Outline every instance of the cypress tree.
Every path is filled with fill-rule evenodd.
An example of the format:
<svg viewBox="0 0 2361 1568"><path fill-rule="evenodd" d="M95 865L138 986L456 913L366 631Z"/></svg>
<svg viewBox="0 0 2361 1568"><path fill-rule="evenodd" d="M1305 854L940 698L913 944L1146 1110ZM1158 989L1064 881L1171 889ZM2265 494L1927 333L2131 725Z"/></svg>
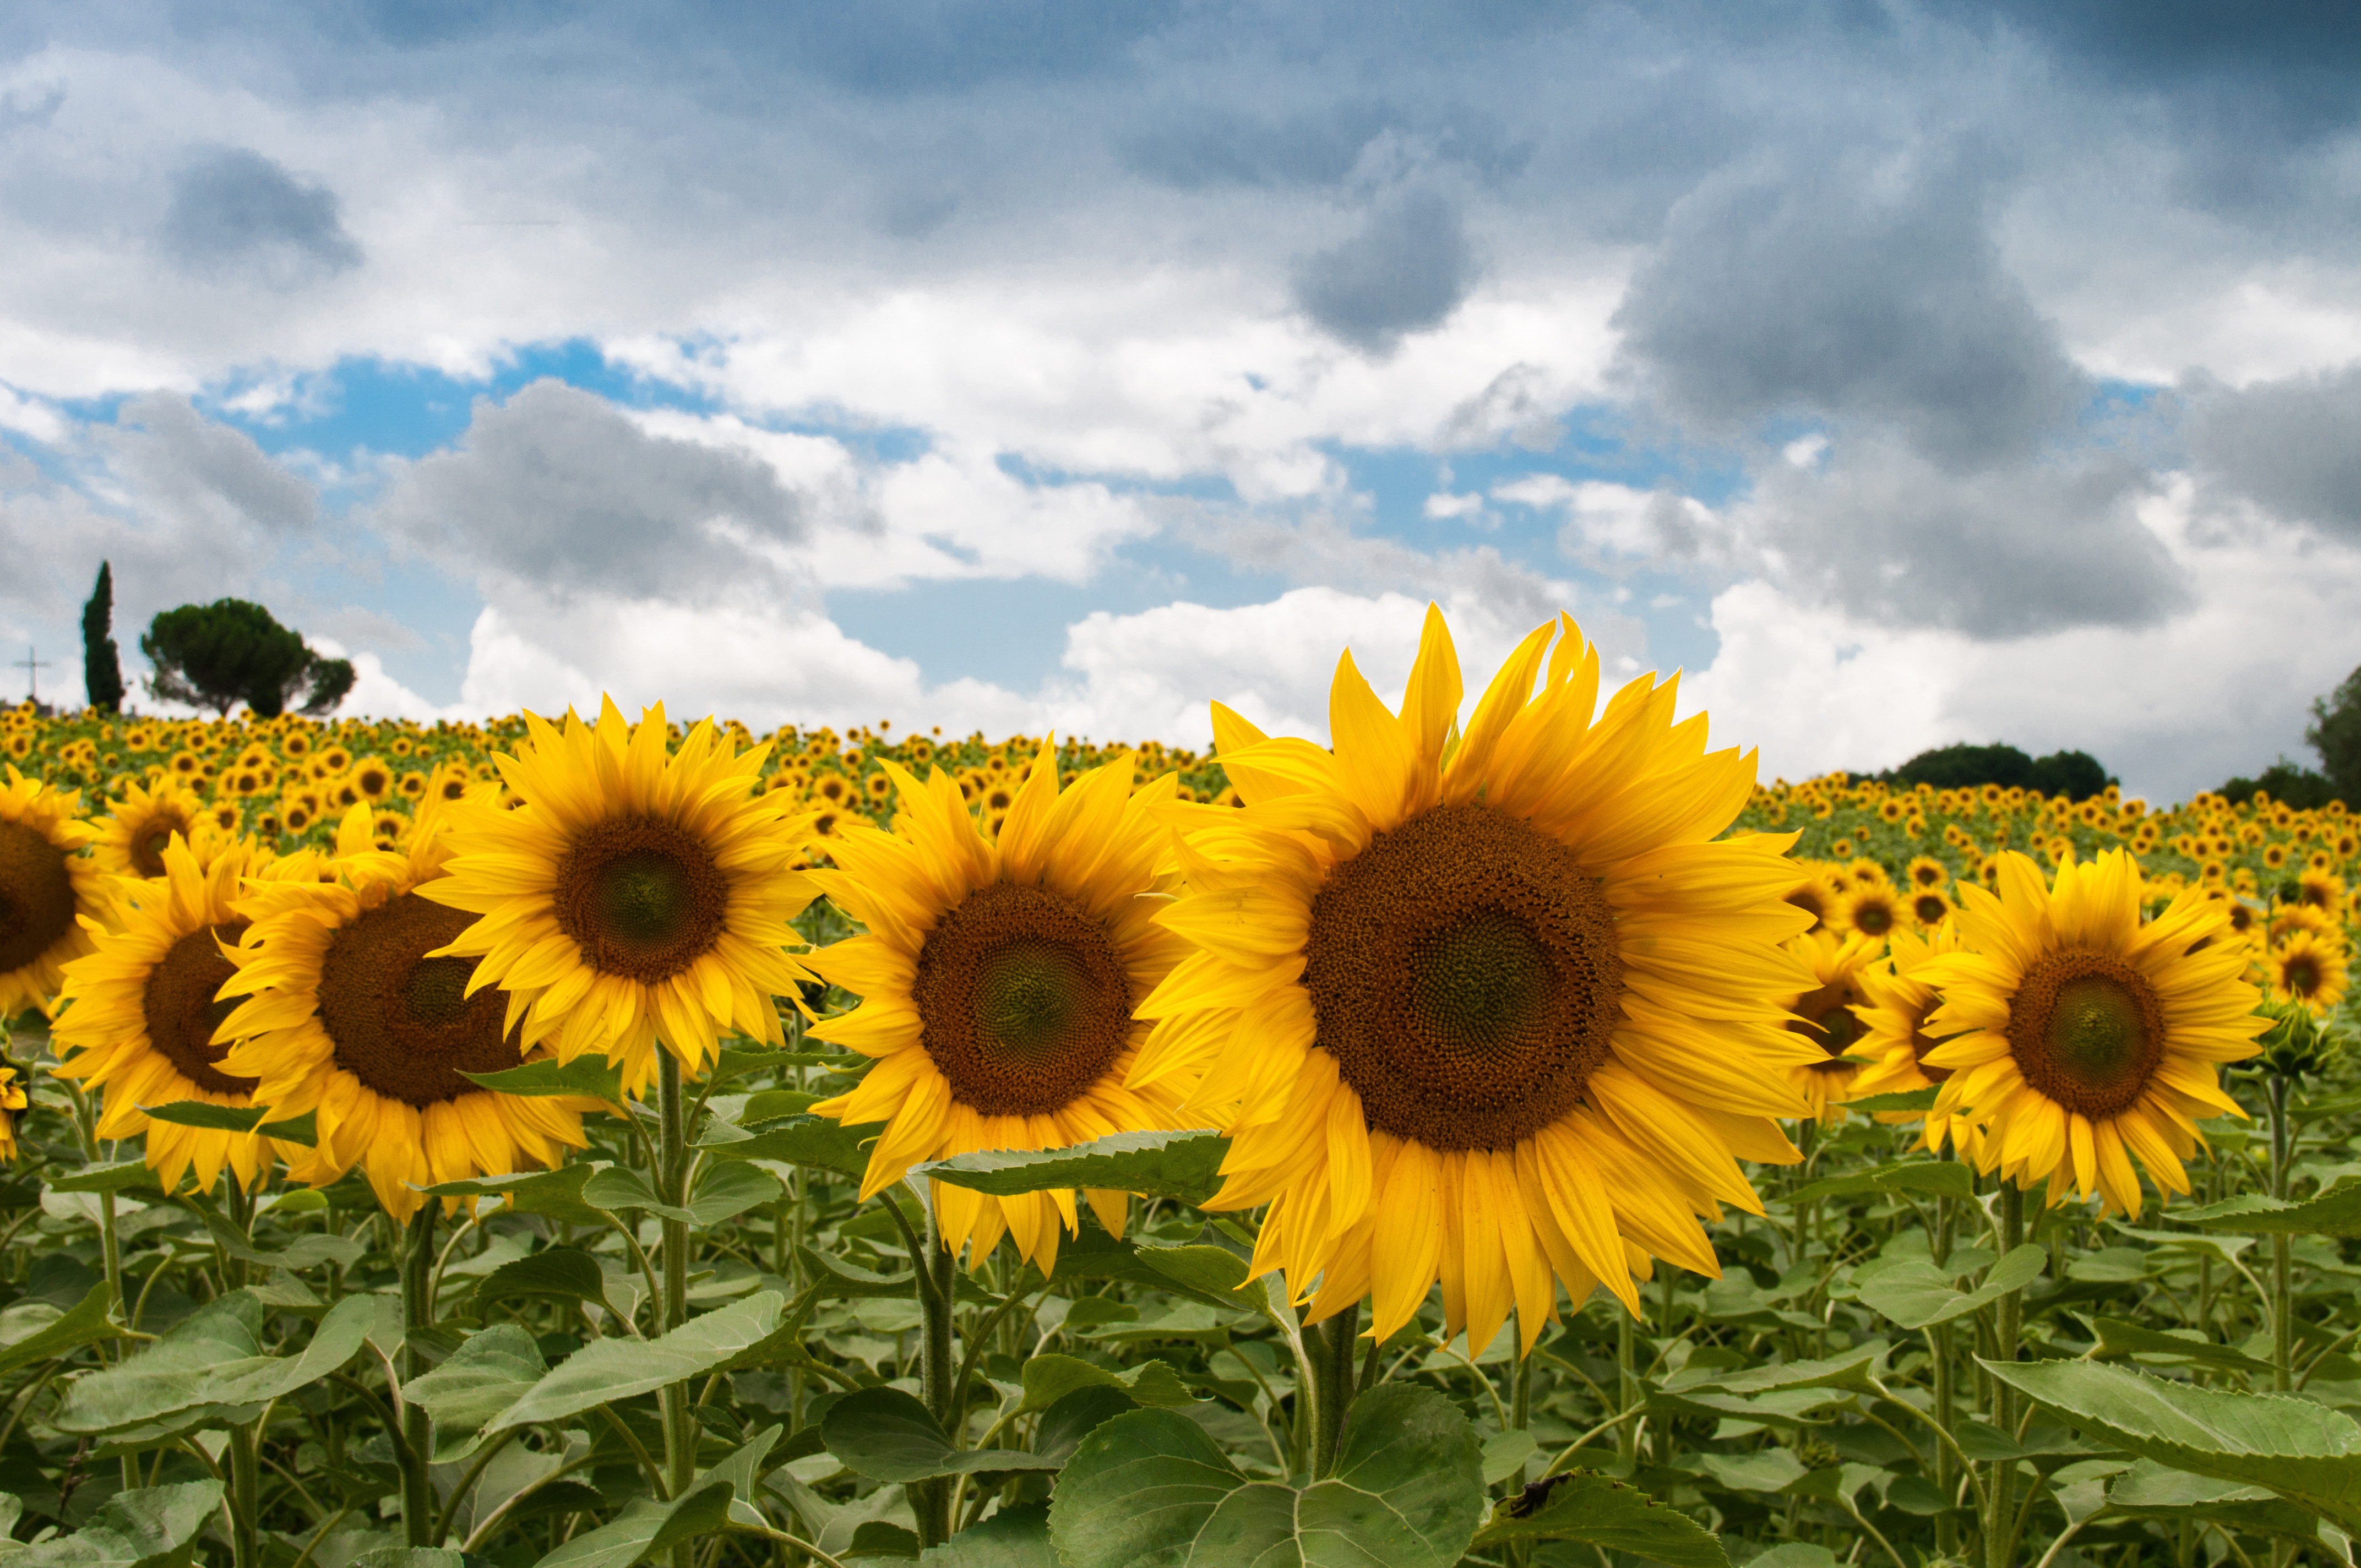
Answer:
<svg viewBox="0 0 2361 1568"><path fill-rule="evenodd" d="M113 602L111 564L103 560L92 595L82 609L82 625L84 652L86 701L91 707L119 713L125 691L119 666L117 646L110 631Z"/></svg>

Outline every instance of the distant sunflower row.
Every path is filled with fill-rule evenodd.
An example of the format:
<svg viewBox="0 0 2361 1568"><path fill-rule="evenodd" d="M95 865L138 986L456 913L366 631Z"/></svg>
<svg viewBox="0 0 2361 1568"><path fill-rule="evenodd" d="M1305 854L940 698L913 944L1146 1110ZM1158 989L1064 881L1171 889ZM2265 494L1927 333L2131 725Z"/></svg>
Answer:
<svg viewBox="0 0 2361 1568"><path fill-rule="evenodd" d="M2124 848L2080 858L2050 803L1875 798L1836 781L1765 794L1750 751L1706 751L1704 716L1675 721L1676 683L1645 675L1605 696L1598 654L1568 618L1534 629L1470 706L1447 627L1431 609L1406 691L1389 708L1345 655L1331 689L1331 747L1269 734L1214 704L1218 767L1168 751L782 735L759 745L740 727L529 715L431 745L274 722L241 731L99 722L118 748L31 749L60 770L0 796L0 1007L49 1013L60 1076L98 1094L101 1137L138 1138L168 1179L326 1181L358 1167L391 1213L411 1213L434 1182L560 1162L600 1102L505 1094L478 1080L537 1059L605 1059L638 1096L666 1060L702 1074L726 1037L774 1044L826 982L860 1001L808 1025L858 1062L853 1087L811 1111L872 1130L864 1197L928 1161L974 1150L1058 1147L1123 1131L1213 1126L1231 1138L1213 1210L1261 1212L1254 1266L1281 1270L1312 1322L1368 1309L1380 1338L1406 1323L1439 1282L1448 1330L1482 1345L1514 1314L1523 1347L1598 1286L1631 1305L1659 1263L1717 1271L1704 1223L1762 1206L1743 1166L1799 1159L1783 1122L1807 1130L1862 1092L1938 1087L1927 1135L2011 1177L2137 1212L2139 1176L2177 1191L2199 1120L2235 1109L2214 1078L2264 1028L2235 877L2150 883ZM204 751L207 813L268 764L279 795L402 762L429 781L390 836L368 797L344 804L330 837L269 842L205 815L175 824L175 756ZM979 1267L1004 1237L1047 1271L1085 1207L1119 1234L1129 1195L1090 1190L1002 1197L936 1188L939 1235ZM2023 816L2055 850L2055 884L2014 849L1938 884L1864 829L1838 865L1797 862L1795 832L1748 830L1799 804L1828 831L1966 823L1997 847ZM211 1133L148 1113L185 1101L269 1111L255 1133ZM1922 939L1897 902L1880 919L1860 894L1870 882L1954 901ZM790 922L824 897L857 933L815 948ZM80 820L69 775L119 789L98 823ZM303 1117L310 1146L271 1132Z"/></svg>

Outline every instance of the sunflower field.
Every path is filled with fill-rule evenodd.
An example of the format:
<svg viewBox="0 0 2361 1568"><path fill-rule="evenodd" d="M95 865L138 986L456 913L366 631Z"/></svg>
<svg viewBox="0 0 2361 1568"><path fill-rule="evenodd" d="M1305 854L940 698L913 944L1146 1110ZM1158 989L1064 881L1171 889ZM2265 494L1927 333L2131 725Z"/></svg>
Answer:
<svg viewBox="0 0 2361 1568"><path fill-rule="evenodd" d="M1595 649L1562 617L1470 686L1433 610L1408 687L1389 705L1342 658L1326 745L1266 733L1216 703L1213 751L670 722L662 708L457 724L0 713L0 1567L722 1568L914 1561L931 1568L1352 1568L2348 1563L2361 1520L2361 1098L2347 992L2361 819L2203 795L2182 806L1825 779L1764 784L1653 675L1607 692Z"/></svg>

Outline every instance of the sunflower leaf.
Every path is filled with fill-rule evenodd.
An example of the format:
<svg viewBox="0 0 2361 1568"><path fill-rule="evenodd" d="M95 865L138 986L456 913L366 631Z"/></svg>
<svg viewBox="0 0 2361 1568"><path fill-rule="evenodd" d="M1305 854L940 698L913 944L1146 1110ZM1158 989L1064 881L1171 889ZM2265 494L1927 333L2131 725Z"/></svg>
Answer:
<svg viewBox="0 0 2361 1568"><path fill-rule="evenodd" d="M621 1067L600 1057L585 1055L565 1064L547 1058L523 1063L517 1067L492 1073L460 1073L484 1088L517 1096L578 1096L617 1104L622 1101Z"/></svg>
<svg viewBox="0 0 2361 1568"><path fill-rule="evenodd" d="M695 1319L652 1342L615 1337L598 1339L576 1351L487 1424L486 1432L558 1420L730 1366L779 1329L783 1301L778 1292L766 1290Z"/></svg>
<svg viewBox="0 0 2361 1568"><path fill-rule="evenodd" d="M1927 1194L1966 1200L1973 1195L1973 1178L1966 1166L1951 1161L1917 1160L1898 1162L1813 1182L1795 1191L1789 1202L1800 1203L1874 1192ZM1852 1102L1855 1109L1866 1102Z"/></svg>
<svg viewBox="0 0 2361 1568"><path fill-rule="evenodd" d="M2361 1237L2361 1178L2348 1178L2311 1199L2292 1203L2258 1194L2243 1194L2214 1204L2180 1212L2180 1220L2211 1229L2254 1233L2314 1234L2342 1238Z"/></svg>
<svg viewBox="0 0 2361 1568"><path fill-rule="evenodd" d="M2202 1337L2191 1338L2108 1316L2081 1314L2098 1341L2091 1358L2098 1360L2134 1359L2179 1365L2196 1364L2233 1367L2246 1372L2269 1373L2271 1364L2227 1345L2214 1343Z"/></svg>
<svg viewBox="0 0 2361 1568"><path fill-rule="evenodd" d="M2028 1244L2015 1248L1994 1263L1978 1288L1963 1293L1950 1287L1949 1275L1931 1263L1909 1262L1883 1271L1859 1288L1859 1301L1905 1329L1921 1329L1959 1318L2034 1281L2046 1270L2048 1255L2045 1246Z"/></svg>
<svg viewBox="0 0 2361 1568"><path fill-rule="evenodd" d="M183 1101L151 1106L138 1106L139 1111L153 1120L202 1130L252 1133L269 1118L270 1112L268 1106L230 1107L200 1101Z"/></svg>
<svg viewBox="0 0 2361 1568"><path fill-rule="evenodd" d="M1499 1504L1472 1543L1477 1548L1553 1540L1576 1542L1678 1568L1727 1568L1728 1557L1716 1536L1693 1519L1631 1486L1589 1471L1571 1471L1549 1476ZM1723 1483L1747 1489L1776 1491L1767 1475ZM1803 1470L1785 1450L1772 1450L1799 1476ZM1751 1460L1759 1456L1712 1456Z"/></svg>
<svg viewBox="0 0 2361 1568"><path fill-rule="evenodd" d="M784 1186L776 1176L755 1166L741 1162L717 1162L700 1173L689 1198L688 1208L695 1223L707 1227L717 1226L750 1210L776 1201L785 1193Z"/></svg>
<svg viewBox="0 0 2361 1568"><path fill-rule="evenodd" d="M473 1295L478 1313L494 1301L518 1298L567 1299L605 1306L604 1273L592 1255L577 1248L555 1247L504 1264L479 1279Z"/></svg>
<svg viewBox="0 0 2361 1568"><path fill-rule="evenodd" d="M687 1208L663 1204L642 1174L622 1166L608 1166L590 1177L580 1189L581 1200L595 1208L611 1213L633 1211L683 1223L695 1223L695 1217Z"/></svg>
<svg viewBox="0 0 2361 1568"><path fill-rule="evenodd" d="M359 1353L378 1309L371 1296L346 1297L328 1311L302 1352L282 1357L261 1354L262 1302L250 1292L240 1291L202 1307L142 1353L85 1375L69 1387L50 1422L61 1431L75 1433L120 1433L138 1428L140 1439L166 1436L189 1425L248 1420L262 1406L342 1368Z"/></svg>
<svg viewBox="0 0 2361 1568"><path fill-rule="evenodd" d="M2219 1480L2263 1487L2351 1532L2361 1526L2361 1426L2345 1413L2303 1398L2196 1387L2096 1361L1998 1363L1977 1358L1985 1370L2060 1420L2146 1460Z"/></svg>
<svg viewBox="0 0 2361 1568"><path fill-rule="evenodd" d="M1932 1111L1938 1091L1937 1086L1929 1085L1919 1089L1867 1096L1843 1102L1848 1110L1870 1113L1928 1113Z"/></svg>
<svg viewBox="0 0 2361 1568"><path fill-rule="evenodd" d="M529 1390L548 1370L533 1335L519 1325L502 1323L469 1336L438 1365L402 1386L402 1398L425 1409L433 1425L435 1463L451 1463L469 1457L484 1439L479 1431Z"/></svg>
<svg viewBox="0 0 2361 1568"><path fill-rule="evenodd" d="M925 1549L918 1555L919 1568L1061 1568L1049 1539L1047 1504L1036 1503L1003 1508L989 1519L957 1533L939 1545Z"/></svg>
<svg viewBox="0 0 2361 1568"><path fill-rule="evenodd" d="M2138 1519L2192 1519L2309 1542L2319 1542L2321 1521L2315 1515L2270 1493L2268 1489L2206 1477L2142 1460L2123 1475L2107 1494L2106 1504L2110 1512Z"/></svg>
<svg viewBox="0 0 2361 1568"><path fill-rule="evenodd" d="M645 1558L658 1556L675 1544L715 1534L735 1525L752 1530L765 1530L758 1495L759 1482L783 1429L774 1424L752 1434L745 1443L682 1488L679 1497L664 1503L643 1498L630 1503L610 1522L572 1537L541 1558L533 1568L628 1568Z"/></svg>
<svg viewBox="0 0 2361 1568"><path fill-rule="evenodd" d="M348 1268L366 1257L367 1250L360 1242L341 1235L315 1233L298 1235L283 1248L275 1250L257 1246L250 1238L208 1204L201 1207L201 1215L223 1255L247 1264L298 1271L331 1262Z"/></svg>
<svg viewBox="0 0 2361 1568"><path fill-rule="evenodd" d="M1119 1373L1071 1356L1049 1354L1031 1356L1021 1368L1023 1395L1020 1411L1045 1409L1078 1388L1104 1387L1120 1391L1142 1407L1174 1408L1202 1403L1188 1392L1177 1372L1164 1361L1151 1359Z"/></svg>
<svg viewBox="0 0 2361 1568"><path fill-rule="evenodd" d="M111 1317L111 1293L104 1280L92 1286L73 1308L61 1311L52 1303L35 1299L20 1299L0 1312L0 1376L42 1360L60 1356L84 1345L125 1337L125 1330Z"/></svg>
<svg viewBox="0 0 2361 1568"><path fill-rule="evenodd" d="M137 1189L160 1190L160 1182L143 1158L86 1165L78 1170L49 1179L48 1189L62 1192L118 1192Z"/></svg>
<svg viewBox="0 0 2361 1568"><path fill-rule="evenodd" d="M1144 1409L1115 1416L1085 1437L1060 1475L1050 1508L1050 1538L1065 1568L1116 1568L1147 1560L1189 1568L1266 1560L1318 1565L1381 1563L1391 1568L1449 1568L1458 1562L1482 1519L1483 1498L1478 1441L1464 1415L1439 1393L1411 1385L1387 1382L1360 1396L1349 1411L1334 1474L1303 1488L1249 1477L1235 1468L1198 1423L1173 1410Z"/></svg>
<svg viewBox="0 0 2361 1568"><path fill-rule="evenodd" d="M859 1179L865 1173L869 1158L864 1146L884 1131L884 1123L847 1126L827 1118L805 1115L793 1117L748 1135L742 1128L730 1128L737 1136L725 1136L718 1127L694 1146L716 1160L768 1159Z"/></svg>
<svg viewBox="0 0 2361 1568"><path fill-rule="evenodd" d="M879 1481L905 1483L988 1471L1055 1470L1057 1461L1018 1450L999 1449L957 1450L923 1403L903 1390L881 1387L859 1389L830 1404L821 1421L822 1441L829 1452L857 1473Z"/></svg>
<svg viewBox="0 0 2361 1568"><path fill-rule="evenodd" d="M1201 1203L1221 1187L1220 1166L1228 1150L1229 1139L1211 1130L1124 1132L1065 1148L1034 1151L988 1150L965 1154L912 1168L911 1178L928 1176L949 1184L1001 1197L1062 1189L1101 1189Z"/></svg>
<svg viewBox="0 0 2361 1568"><path fill-rule="evenodd" d="M257 1130L261 1135L307 1147L317 1147L316 1109L287 1120L262 1123Z"/></svg>
<svg viewBox="0 0 2361 1568"><path fill-rule="evenodd" d="M430 1197L466 1197L505 1196L509 1212L535 1214L570 1223L604 1227L609 1223L609 1215L582 1200L583 1188L595 1175L609 1168L604 1161L571 1162L554 1170L506 1174L440 1183L415 1189Z"/></svg>
<svg viewBox="0 0 2361 1568"><path fill-rule="evenodd" d="M13 1568L169 1568L187 1562L196 1540L221 1508L224 1487L220 1481L210 1479L118 1492L101 1504L78 1531L9 1552L6 1560Z"/></svg>

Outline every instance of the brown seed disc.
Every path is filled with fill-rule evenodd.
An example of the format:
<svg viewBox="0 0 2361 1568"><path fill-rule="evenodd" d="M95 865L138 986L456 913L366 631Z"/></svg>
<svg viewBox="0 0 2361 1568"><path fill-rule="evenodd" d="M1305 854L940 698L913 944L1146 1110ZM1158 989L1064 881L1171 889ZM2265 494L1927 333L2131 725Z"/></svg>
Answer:
<svg viewBox="0 0 2361 1568"><path fill-rule="evenodd" d="M192 825L185 813L172 808L161 808L144 819L131 835L129 857L135 869L144 877L159 878L168 874L163 857L174 832L187 837Z"/></svg>
<svg viewBox="0 0 2361 1568"><path fill-rule="evenodd" d="M1882 937L1889 934L1896 923L1896 907L1889 896L1881 894L1858 899L1850 911L1851 921L1857 930L1872 938Z"/></svg>
<svg viewBox="0 0 2361 1568"><path fill-rule="evenodd" d="M258 1080L222 1073L215 1065L227 1054L228 1044L214 1045L214 1032L243 998L215 999L220 987L236 970L221 953L216 940L234 944L248 924L241 920L197 929L179 938L149 973L143 997L144 1018L151 1045L198 1088L214 1093L250 1094Z"/></svg>
<svg viewBox="0 0 2361 1568"><path fill-rule="evenodd" d="M1920 1008L1912 1022L1910 1043L1918 1071L1932 1083L1939 1084L1948 1080L1957 1069L1927 1064L1925 1058L1929 1053L1946 1041L1949 1036L1934 1037L1924 1032L1927 1021L1941 1003L1941 997L1938 994L1930 997Z"/></svg>
<svg viewBox="0 0 2361 1568"><path fill-rule="evenodd" d="M1843 1058L1861 1036L1864 1027L1850 1007L1864 1001L1862 993L1848 981L1824 985L1800 998L1790 1010L1794 1015L1785 1027L1810 1039L1823 1049L1828 1059L1812 1065L1812 1070L1828 1072L1850 1071L1861 1064Z"/></svg>
<svg viewBox="0 0 2361 1568"><path fill-rule="evenodd" d="M649 817L615 817L597 822L576 835L560 867L555 892L555 917L562 931L578 945L585 961L599 971L650 984L677 975L713 947L726 927L728 883L706 844L678 827Z"/></svg>
<svg viewBox="0 0 2361 1568"><path fill-rule="evenodd" d="M919 950L913 993L922 1022L922 1043L960 1102L984 1114L1043 1114L1064 1107L1106 1073L1129 1039L1132 1003L1125 967L1103 924L1056 894L1032 887L996 883L975 891L940 919Z"/></svg>
<svg viewBox="0 0 2361 1568"><path fill-rule="evenodd" d="M1438 1150L1507 1149L1573 1110L1621 1017L1622 971L1612 912L1597 880L1583 872L1573 850L1523 821L1485 806L1437 806L1373 839L1361 853L1334 866L1312 903L1304 983L1312 997L1317 1044L1335 1057L1341 1076L1359 1093L1369 1125Z"/></svg>
<svg viewBox="0 0 2361 1568"><path fill-rule="evenodd" d="M2074 948L2046 954L2026 971L2011 1001L2008 1034L2014 1058L2027 1083L2049 1100L2093 1120L2114 1116L2134 1105L2149 1084L2164 1055L2166 1026L2161 1001L2147 980L2121 959L2091 949Z"/></svg>
<svg viewBox="0 0 2361 1568"><path fill-rule="evenodd" d="M31 963L73 929L75 900L66 853L35 828L14 822L0 822L0 972L11 971Z"/></svg>
<svg viewBox="0 0 2361 1568"><path fill-rule="evenodd" d="M464 993L478 960L471 958L423 956L455 940L476 916L405 893L334 932L322 964L318 1014L334 1047L334 1061L379 1095L422 1108L482 1090L460 1073L490 1073L514 1068L522 1061L519 1036L502 1036L507 997L498 987L488 987L470 998Z"/></svg>

